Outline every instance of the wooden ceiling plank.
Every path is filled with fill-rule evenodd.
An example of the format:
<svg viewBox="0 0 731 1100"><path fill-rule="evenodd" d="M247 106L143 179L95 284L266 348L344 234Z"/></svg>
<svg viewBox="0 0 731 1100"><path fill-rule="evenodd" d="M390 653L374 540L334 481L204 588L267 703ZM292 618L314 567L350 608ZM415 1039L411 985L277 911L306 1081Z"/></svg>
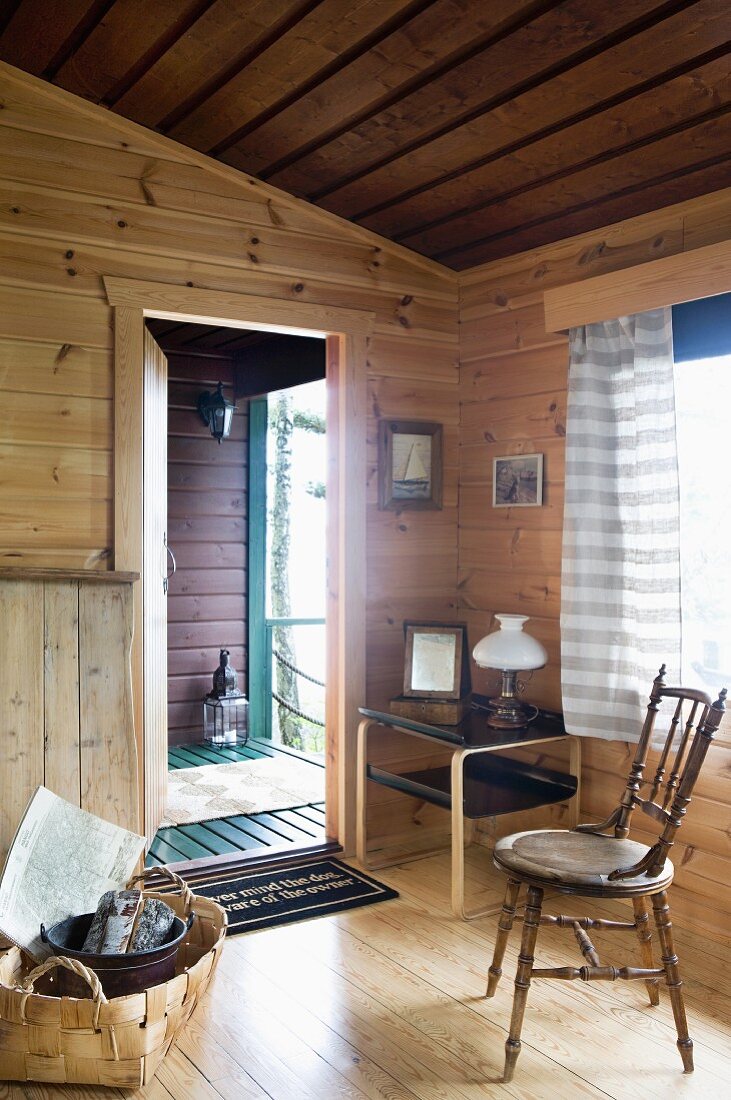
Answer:
<svg viewBox="0 0 731 1100"><path fill-rule="evenodd" d="M101 101L105 106L114 107L124 94L140 80L157 62L160 58L166 55L181 38L188 34L192 27L201 19L216 0L195 0L197 1L181 12L176 19L171 20L160 35L118 81L106 92Z"/></svg>
<svg viewBox="0 0 731 1100"><path fill-rule="evenodd" d="M228 354L232 354L240 350L264 343L272 339L278 339L277 334L273 333L263 333L257 334L238 330L233 332L229 329L229 336L217 343L216 347L224 351ZM303 339L303 337L293 337L293 339ZM256 339L259 335L264 339Z"/></svg>
<svg viewBox="0 0 731 1100"><path fill-rule="evenodd" d="M438 230L448 240L451 225L493 203L515 197L571 174L685 129L731 102L731 74L727 58L723 58L637 97L617 109L610 110L517 151L442 188L438 188L378 217L366 219L365 224L401 242ZM419 216L428 218L431 213L433 219L419 223Z"/></svg>
<svg viewBox="0 0 731 1100"><path fill-rule="evenodd" d="M126 117L166 132L272 44L283 32L296 24L319 0L252 0L244 6L233 4L228 0L216 0L185 35L181 38L120 97L114 107Z"/></svg>
<svg viewBox="0 0 731 1100"><path fill-rule="evenodd" d="M229 343L238 342L243 344L272 338L272 334L190 322L171 324L169 321L157 318L151 318L146 321L147 327L166 353L174 352L180 355L205 352L210 356L217 353L219 357L226 358L227 354L218 350Z"/></svg>
<svg viewBox="0 0 731 1100"><path fill-rule="evenodd" d="M220 157L235 145L295 104L307 98L310 93L340 74L351 71L351 66L374 49L380 48L384 40L388 40L393 32L431 8L437 0L411 0L404 8L376 27L368 34L341 52L309 78L283 95L258 114L234 130L209 150L210 155ZM287 149L280 142L279 149Z"/></svg>
<svg viewBox="0 0 731 1100"><path fill-rule="evenodd" d="M22 1L23 0L7 0L0 12L0 39L5 32L8 26L13 19Z"/></svg>
<svg viewBox="0 0 731 1100"><path fill-rule="evenodd" d="M568 211L583 203L596 203L621 192L627 197L627 216L633 215L631 196L668 174L692 171L697 166L731 154L731 111L727 96L726 104L710 113L702 121L692 120L684 127L664 136L653 137L613 156L515 195L486 203L481 209L454 222L426 232L414 238L415 246L433 254L447 254L464 241L473 241L516 230L530 222L556 216L561 211Z"/></svg>
<svg viewBox="0 0 731 1100"><path fill-rule="evenodd" d="M496 158L561 129L627 98L717 58L729 49L728 18L714 0L703 0L658 25L636 35L589 60L511 100L509 111L492 111L360 179L351 188L350 200L344 190L330 196L327 202L345 216L357 219L375 213L400 198L409 198ZM662 33L663 50L656 49L657 35ZM480 158L473 158L473 150L481 150Z"/></svg>
<svg viewBox="0 0 731 1100"><path fill-rule="evenodd" d="M728 188L728 156L722 153L720 161L713 157L711 164L694 166L686 171L673 171L664 177L629 195L622 192L610 194L604 200L579 203L575 208L564 210L561 214L530 222L526 226L494 235L488 238L466 242L462 247L451 250L446 263L455 270L461 271L519 254L523 251L537 249L568 237L591 233L609 224L655 212L702 195L708 195Z"/></svg>
<svg viewBox="0 0 731 1100"><path fill-rule="evenodd" d="M342 70L318 85L311 93L300 97L253 133L236 143L235 156L228 154L226 162L246 166L248 170L266 180L321 146L331 141L485 49L533 18L538 10L554 4L556 0L495 0L487 7L482 0L437 0ZM278 150L285 150L274 162L271 157Z"/></svg>
<svg viewBox="0 0 731 1100"><path fill-rule="evenodd" d="M164 40L169 27L183 28L189 16L196 13L200 0L159 0L152 4L147 0L125 0L125 3L114 3L104 17L54 75L54 83L77 95L95 102L102 102L106 94L120 82L160 37Z"/></svg>
<svg viewBox="0 0 731 1100"><path fill-rule="evenodd" d="M226 341L224 337L226 330L210 326L197 325L193 326L185 325L187 331L177 345L183 350L219 349Z"/></svg>
<svg viewBox="0 0 731 1100"><path fill-rule="evenodd" d="M323 0L300 21L294 30L281 36L266 52L257 58L167 133L176 140L207 152L284 96L294 91L345 52L351 50L407 5L407 0L364 0L355 7L350 0Z"/></svg>
<svg viewBox="0 0 731 1100"><path fill-rule="evenodd" d="M532 159L547 142L570 142L579 129L591 135L594 127L601 128L609 117L614 118L620 131L636 129L638 122L635 111L641 109L645 96L655 94L658 104L656 123L664 119L667 97L674 102L682 97L681 88L699 72L704 80L718 64L728 66L728 42L697 58L688 59L660 74L654 73L639 83L611 94L612 84L607 80L607 96L554 122L559 111L548 85L545 90L543 114L533 115L519 99L513 102L509 124L496 112L480 121L484 139L476 147L487 150L482 156L465 162L463 168L444 172L442 176L434 176L434 167L441 159L437 150L430 170L425 164L424 151L420 151L420 165L424 173L432 171L430 183L422 183L351 216L367 224L379 225L378 231L388 235L392 218L398 218L397 228L406 228L415 223L418 217L428 220L439 216L439 207L449 210L466 206L480 197L480 178L490 179L501 158ZM525 118L525 128L520 136L511 138L517 131L516 121ZM579 81L568 73L577 96L581 95ZM623 83L627 78L627 70L623 68L616 83ZM569 93L565 107L570 110L574 98ZM547 120L545 125L540 125L542 117Z"/></svg>
<svg viewBox="0 0 731 1100"><path fill-rule="evenodd" d="M189 327L182 323L172 322L164 319L150 318L145 322L151 333L159 342L164 339L169 341L174 335Z"/></svg>
<svg viewBox="0 0 731 1100"><path fill-rule="evenodd" d="M340 207L335 192L363 176L436 138L500 105L508 104L515 96L534 87L624 40L641 27L652 25L663 11L676 10L683 0L667 0L649 10L646 1L626 0L620 5L598 5L587 0L568 0L457 68L317 151L304 161L270 178L279 187L305 195L312 201ZM364 208L361 199L355 209Z"/></svg>
<svg viewBox="0 0 731 1100"><path fill-rule="evenodd" d="M49 5L48 0L21 0L0 37L0 56L9 63L37 75L43 74L68 43L77 39L80 33L89 32L115 0L66 0L61 4Z"/></svg>

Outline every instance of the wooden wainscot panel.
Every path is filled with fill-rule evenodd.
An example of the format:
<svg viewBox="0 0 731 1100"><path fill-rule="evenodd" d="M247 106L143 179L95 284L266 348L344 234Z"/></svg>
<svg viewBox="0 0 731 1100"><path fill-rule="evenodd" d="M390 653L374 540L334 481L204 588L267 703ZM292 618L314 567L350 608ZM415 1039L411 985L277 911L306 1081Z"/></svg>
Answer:
<svg viewBox="0 0 731 1100"><path fill-rule="evenodd" d="M0 614L8 641L0 650L0 790L0 855L4 855L34 788L42 784L62 797L118 825L137 831L139 825L136 754L132 716L130 666L132 585L137 575L39 568L1 569L0 574Z"/></svg>
<svg viewBox="0 0 731 1100"><path fill-rule="evenodd" d="M0 615L4 636L0 654L0 788L2 795L0 802L0 857L3 861L27 803L36 787L44 781L43 706L43 583L36 580L0 581Z"/></svg>
<svg viewBox="0 0 731 1100"><path fill-rule="evenodd" d="M132 633L132 586L97 586L81 583L79 591L79 645L81 768L81 807L129 829L137 830L139 822L137 774L137 758L131 717L132 711L130 656Z"/></svg>
<svg viewBox="0 0 731 1100"><path fill-rule="evenodd" d="M69 640L78 638L79 626L79 580L44 583L44 658L45 786L75 805L81 805L81 764L79 652L78 645L69 644Z"/></svg>

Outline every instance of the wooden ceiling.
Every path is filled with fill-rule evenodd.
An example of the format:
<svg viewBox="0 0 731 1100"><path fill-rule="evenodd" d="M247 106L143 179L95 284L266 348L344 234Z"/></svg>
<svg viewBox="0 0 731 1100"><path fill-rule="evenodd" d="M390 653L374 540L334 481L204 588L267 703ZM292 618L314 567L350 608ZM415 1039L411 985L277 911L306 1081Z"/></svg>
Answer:
<svg viewBox="0 0 731 1100"><path fill-rule="evenodd" d="M238 329L236 328L150 318L146 322L148 329L167 354L179 353L187 356L196 357L234 359L240 352L278 340L280 334L263 331Z"/></svg>
<svg viewBox="0 0 731 1100"><path fill-rule="evenodd" d="M726 186L731 182L728 55L731 12L725 0L219 0L7 0L0 8L0 58L459 270Z"/></svg>

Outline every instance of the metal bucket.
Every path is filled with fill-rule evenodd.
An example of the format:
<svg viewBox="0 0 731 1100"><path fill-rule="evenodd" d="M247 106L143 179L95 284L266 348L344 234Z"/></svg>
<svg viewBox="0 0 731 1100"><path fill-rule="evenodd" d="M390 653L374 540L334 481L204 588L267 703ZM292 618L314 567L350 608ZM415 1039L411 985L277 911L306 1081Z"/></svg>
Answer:
<svg viewBox="0 0 731 1100"><path fill-rule="evenodd" d="M59 922L48 929L41 923L41 939L52 948L54 954L77 959L97 974L107 999L141 992L148 988L165 982L175 976L178 950L194 919L192 912L186 923L176 916L164 943L157 947L138 952L107 954L100 954L81 950L94 915L89 913ZM90 988L82 979L65 969L58 967L57 995L84 998L90 998Z"/></svg>

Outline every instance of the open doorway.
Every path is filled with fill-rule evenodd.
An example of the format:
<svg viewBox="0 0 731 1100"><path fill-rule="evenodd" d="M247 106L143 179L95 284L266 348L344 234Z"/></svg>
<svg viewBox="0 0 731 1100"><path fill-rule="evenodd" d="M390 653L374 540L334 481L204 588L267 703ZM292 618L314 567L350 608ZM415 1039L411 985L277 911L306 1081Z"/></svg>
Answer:
<svg viewBox="0 0 731 1100"><path fill-rule="evenodd" d="M328 414L327 652L326 747L328 770L326 797L326 833L348 853L355 847L358 709L365 699L366 414L367 346L374 327L374 313L310 301L294 300L286 287L283 298L235 292L106 276L103 281L108 303L113 309L114 343L114 569L138 573L142 581L133 588L135 626L131 650L133 707L137 746L140 801L140 827L151 839L163 817L165 789L166 718L159 722L161 681L147 655L157 656L154 600L150 600L154 561L160 562L161 543L150 553L145 545L146 455L155 432L154 416L167 406L151 388L145 346L145 320L152 318L326 338ZM153 410L153 426L148 423L148 406Z"/></svg>
<svg viewBox="0 0 731 1100"><path fill-rule="evenodd" d="M325 340L151 319L146 327L167 361L167 514L164 526L167 635L167 742L168 792L162 825L152 840L147 863L169 863L245 853L281 855L287 847L300 849L325 843L325 602L326 482ZM222 652L237 690L249 699L247 729L226 729L223 739L204 727L204 703ZM219 382L225 399L236 405L230 436L218 443L198 413L200 394L215 391Z"/></svg>

